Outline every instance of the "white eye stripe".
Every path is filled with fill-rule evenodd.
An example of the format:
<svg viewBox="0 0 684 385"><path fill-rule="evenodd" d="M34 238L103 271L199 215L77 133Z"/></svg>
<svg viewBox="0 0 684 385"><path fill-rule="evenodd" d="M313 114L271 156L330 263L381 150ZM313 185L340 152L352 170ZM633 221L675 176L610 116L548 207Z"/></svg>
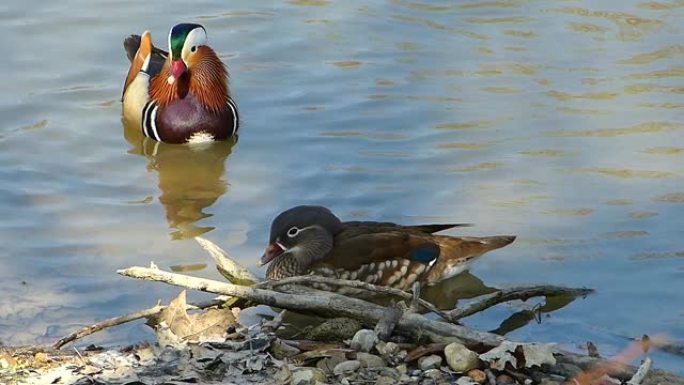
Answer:
<svg viewBox="0 0 684 385"><path fill-rule="evenodd" d="M319 229L323 229L319 226L315 225L311 225L303 228L299 228L295 226L291 227L285 234L289 237L292 238L298 235L302 232L312 230L317 228Z"/></svg>
<svg viewBox="0 0 684 385"><path fill-rule="evenodd" d="M198 46L206 45L207 41L206 31L202 28L198 27L189 32L184 43L181 56L182 56L183 60L187 61L188 56L197 49ZM195 47L195 50L191 49Z"/></svg>

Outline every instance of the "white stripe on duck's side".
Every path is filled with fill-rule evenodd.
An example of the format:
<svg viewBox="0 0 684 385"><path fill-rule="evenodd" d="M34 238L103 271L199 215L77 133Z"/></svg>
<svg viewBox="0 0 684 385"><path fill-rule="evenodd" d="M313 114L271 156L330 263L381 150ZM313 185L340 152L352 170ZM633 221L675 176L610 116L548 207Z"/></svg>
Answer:
<svg viewBox="0 0 684 385"><path fill-rule="evenodd" d="M142 111L142 124L141 126L143 135L154 139L161 142L162 141L159 135L156 124L156 115L158 110L158 106L155 102L150 100L145 105Z"/></svg>
<svg viewBox="0 0 684 385"><path fill-rule="evenodd" d="M233 98L228 97L227 103L229 108L231 109L233 117L233 128L230 136L232 136L236 134L238 128L239 120L237 109L237 107L232 99Z"/></svg>
<svg viewBox="0 0 684 385"><path fill-rule="evenodd" d="M151 138L159 142L163 142L160 136L156 123L156 117L159 107L153 100L148 100L142 109L141 129L144 136ZM214 136L204 131L200 131L192 135L187 141L189 143L204 143L211 142L215 140ZM228 98L227 104L231 111L233 116L233 126L231 134L229 136L235 135L238 129L239 119L236 105L232 99Z"/></svg>

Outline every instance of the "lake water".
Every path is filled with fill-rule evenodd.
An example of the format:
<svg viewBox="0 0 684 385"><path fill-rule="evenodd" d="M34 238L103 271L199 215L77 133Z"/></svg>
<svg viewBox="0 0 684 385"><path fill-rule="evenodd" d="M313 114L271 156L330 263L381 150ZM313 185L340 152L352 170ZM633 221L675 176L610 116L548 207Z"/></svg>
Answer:
<svg viewBox="0 0 684 385"><path fill-rule="evenodd" d="M255 272L273 215L295 204L316 203L328 206L345 219L375 219L408 223L462 221L478 226L450 232L477 235L518 234L516 243L487 255L473 265L470 278L493 288L533 283L591 287L597 291L509 334L510 338L553 341L575 350L591 339L604 355L614 354L643 333L684 341L684 44L684 2L680 0L634 1L484 1L460 2L299 0L288 2L216 1L69 1L5 0L0 8L0 74L0 163L0 341L13 344L51 342L80 326L170 300L179 290L160 284L140 282L115 275L115 269L154 262L163 268L204 263L210 267L191 273L218 279L210 260L191 239L198 233L216 242ZM155 42L164 47L169 27L180 21L198 22L207 27L210 43L229 65L232 90L244 120L238 144L217 144L204 152L146 141L121 127L119 99L128 64L122 48L123 37L149 29ZM122 344L152 337L140 322L103 332L81 343ZM506 304L466 321L476 328L495 329L502 320L539 302ZM656 365L682 371L684 359L666 355L656 357Z"/></svg>

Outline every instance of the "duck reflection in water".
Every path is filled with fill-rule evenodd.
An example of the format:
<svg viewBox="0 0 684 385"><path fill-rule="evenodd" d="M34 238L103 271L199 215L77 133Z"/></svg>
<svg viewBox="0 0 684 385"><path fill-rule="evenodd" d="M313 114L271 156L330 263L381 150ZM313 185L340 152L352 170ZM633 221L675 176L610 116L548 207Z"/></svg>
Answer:
<svg viewBox="0 0 684 385"><path fill-rule="evenodd" d="M192 145L161 143L143 136L139 130L124 123L124 135L132 147L128 152L143 156L148 159L148 170L157 172L159 177L160 201L164 207L168 224L173 230L171 234L172 239L184 239L191 238L212 230L214 227L203 227L195 225L197 221L212 216L203 211L218 200L228 189L228 184L224 178L226 167L226 160L231 153L233 145L237 142L237 135L223 142L212 142Z"/></svg>

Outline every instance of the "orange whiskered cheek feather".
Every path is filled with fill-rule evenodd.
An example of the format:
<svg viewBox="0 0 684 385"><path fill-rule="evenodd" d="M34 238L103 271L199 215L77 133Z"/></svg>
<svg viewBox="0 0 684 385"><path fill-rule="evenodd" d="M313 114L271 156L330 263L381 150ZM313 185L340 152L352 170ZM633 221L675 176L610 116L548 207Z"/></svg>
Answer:
<svg viewBox="0 0 684 385"><path fill-rule="evenodd" d="M197 49L197 51L189 56L186 63L189 70L199 65L202 61L202 57L208 54L207 49L210 47L202 46Z"/></svg>
<svg viewBox="0 0 684 385"><path fill-rule="evenodd" d="M195 96L202 105L207 109L217 113L226 108L228 100L227 72L223 64L210 47L201 46L194 54L187 58L187 73L169 85L167 78L171 75L170 63L166 63L159 74L152 79L150 87L150 97L162 107L179 98L184 98L188 92Z"/></svg>
<svg viewBox="0 0 684 385"><path fill-rule="evenodd" d="M205 46L201 46L194 55L188 58L188 69L190 74L189 83L189 91L198 98L203 105L214 112L218 112L226 108L228 100L227 72L225 67L211 47Z"/></svg>
<svg viewBox="0 0 684 385"><path fill-rule="evenodd" d="M151 100L152 99L161 107L165 107L173 101L177 99L185 97L189 89L187 75L185 75L171 83L169 83L167 79L171 76L170 67L166 62L160 73L151 80L149 91Z"/></svg>

